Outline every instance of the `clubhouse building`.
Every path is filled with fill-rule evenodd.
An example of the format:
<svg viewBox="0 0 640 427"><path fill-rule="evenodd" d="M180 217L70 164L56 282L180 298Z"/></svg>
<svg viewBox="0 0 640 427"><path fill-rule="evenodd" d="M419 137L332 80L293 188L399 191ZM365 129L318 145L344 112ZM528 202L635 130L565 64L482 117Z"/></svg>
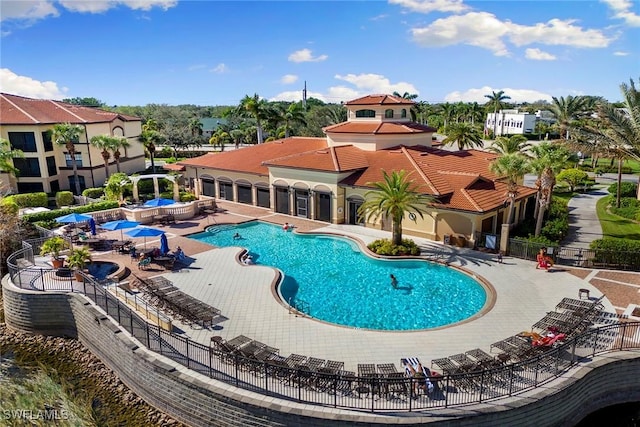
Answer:
<svg viewBox="0 0 640 427"><path fill-rule="evenodd" d="M423 219L409 213L403 222L403 233L435 240L455 239L459 245L473 246L483 234L499 234L508 210L507 185L504 179L490 172L489 165L498 155L478 150L448 151L431 145L435 129L411 121L409 111L414 102L392 95L370 95L345 103L348 113L347 121L324 128L325 138L291 137L233 151L209 154L180 162L185 169L185 177L199 198L209 197L267 208L277 213L337 224L356 224L391 231L391 218L382 218L376 223L364 224L357 214L367 192L374 189L372 183L383 180L383 171L406 170L419 192L435 197L436 201ZM514 223L518 223L527 215L533 212L536 190L529 187L519 186L515 205Z"/></svg>

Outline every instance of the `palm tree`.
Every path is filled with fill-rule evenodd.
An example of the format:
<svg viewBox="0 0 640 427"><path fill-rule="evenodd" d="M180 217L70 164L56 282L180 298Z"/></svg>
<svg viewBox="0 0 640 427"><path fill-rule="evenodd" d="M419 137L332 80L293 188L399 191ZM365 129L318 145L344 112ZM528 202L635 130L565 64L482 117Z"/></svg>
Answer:
<svg viewBox="0 0 640 427"><path fill-rule="evenodd" d="M306 126L305 114L301 103L291 103L286 110L282 115L282 120L284 123L285 138L289 137L291 126L294 124L300 124Z"/></svg>
<svg viewBox="0 0 640 427"><path fill-rule="evenodd" d="M450 121L453 119L455 112L455 105L447 102L448 103L441 104L439 108L440 111L443 116L444 126L444 132L446 132Z"/></svg>
<svg viewBox="0 0 640 427"><path fill-rule="evenodd" d="M399 246L402 241L402 221L406 213L414 213L423 218L426 212L426 205L434 201L434 197L418 193L417 188L410 178L410 174L404 170L394 171L389 175L383 170L383 181L367 184L377 188L364 194L366 199L359 209L358 215L368 221L376 221L382 216L392 218L392 243Z"/></svg>
<svg viewBox="0 0 640 427"><path fill-rule="evenodd" d="M484 121L484 110L477 102L473 102L473 103L468 104L468 116L471 122L471 124L475 124L476 122L480 123Z"/></svg>
<svg viewBox="0 0 640 427"><path fill-rule="evenodd" d="M507 181L507 192L506 196L509 201L509 209L506 224L511 224L513 215L515 200L518 194L518 182L530 169L529 160L519 152L503 154L492 161L489 166L491 172L501 177L505 177Z"/></svg>
<svg viewBox="0 0 640 427"><path fill-rule="evenodd" d="M84 128L79 125L69 123L55 124L52 131L52 138L55 143L60 146L64 145L71 159L75 185L75 191L76 195L80 195L80 185L78 175L76 160L76 154L75 143L84 132Z"/></svg>
<svg viewBox="0 0 640 427"><path fill-rule="evenodd" d="M443 145L450 145L457 143L459 151L468 148L473 148L475 147L482 148L484 144L482 140L482 131L477 127L468 123L455 123L448 126L446 130L447 137L443 141Z"/></svg>
<svg viewBox="0 0 640 427"><path fill-rule="evenodd" d="M620 190L622 178L622 163L624 159L634 158L640 160L640 92L636 89L634 81L630 79L630 85L623 83L620 87L623 98L624 111L608 103L602 103L598 109L598 120L593 124L589 124L575 128L574 140L581 148L593 152L600 153L607 152L618 160L618 188L616 196L616 206L620 207Z"/></svg>
<svg viewBox="0 0 640 427"><path fill-rule="evenodd" d="M576 97L569 95L567 98L561 97L560 98L552 97L552 103L549 107L549 109L554 115L560 130L560 137L566 140L569 140L569 129L571 122L577 119L580 115L584 114L586 106L586 98L582 96L576 96Z"/></svg>
<svg viewBox="0 0 640 427"><path fill-rule="evenodd" d="M520 153L524 154L528 151L531 146L528 142L527 138L522 135L513 135L509 137L501 136L496 138L493 144L487 148L487 151L503 155L506 154Z"/></svg>
<svg viewBox="0 0 640 427"><path fill-rule="evenodd" d="M116 163L117 172L120 173L120 161L121 153L120 149L125 149L131 146L129 142L126 137L114 137L112 146L113 156Z"/></svg>
<svg viewBox="0 0 640 427"><path fill-rule="evenodd" d="M193 136L198 136L203 134L203 127L202 123L199 118L194 118L189 121L189 122L188 126Z"/></svg>
<svg viewBox="0 0 640 427"><path fill-rule="evenodd" d="M511 97L504 94L502 90L497 92L493 91L491 95L483 95L490 100L484 105L488 107L493 107L494 118L494 122L493 137L496 138L497 128L497 114L498 110L504 107L504 101L511 99Z"/></svg>
<svg viewBox="0 0 640 427"><path fill-rule="evenodd" d="M412 94L408 92L404 92L402 95L398 92L394 90L393 95L395 96L403 99L412 101L418 98L418 94ZM414 122L418 121L417 120L418 108L416 103L411 107L410 112L411 120Z"/></svg>
<svg viewBox="0 0 640 427"><path fill-rule="evenodd" d="M261 99L257 93L252 97L246 95L241 101L237 110L242 115L248 115L256 120L256 128L258 145L263 143L263 130L262 123L271 116L271 109L268 103L263 99Z"/></svg>
<svg viewBox="0 0 640 427"><path fill-rule="evenodd" d="M104 161L105 173L105 182L109 177L109 161L111 157L111 152L114 148L114 138L109 135L104 134L93 136L90 140L90 144L96 148L101 150L101 154Z"/></svg>
<svg viewBox="0 0 640 427"><path fill-rule="evenodd" d="M156 146L164 142L165 138L161 133L155 130L150 129L146 130L143 130L137 140L142 143L145 149L149 153L151 164L152 172L155 173L155 168L154 157L156 149Z"/></svg>
<svg viewBox="0 0 640 427"><path fill-rule="evenodd" d="M532 169L538 173L538 179L536 182L538 189L538 194L537 198L538 204L537 218L535 232L537 237L540 233L545 212L551 202L553 189L556 183L556 175L565 167L572 157L572 153L563 145L544 142L539 145L532 147L531 150L533 157L531 164Z"/></svg>
<svg viewBox="0 0 640 427"><path fill-rule="evenodd" d="M17 158L24 158L24 154L21 150L13 149L11 147L10 141L0 137L0 171L9 173L11 175L16 176L19 174L19 170L13 165L12 159Z"/></svg>

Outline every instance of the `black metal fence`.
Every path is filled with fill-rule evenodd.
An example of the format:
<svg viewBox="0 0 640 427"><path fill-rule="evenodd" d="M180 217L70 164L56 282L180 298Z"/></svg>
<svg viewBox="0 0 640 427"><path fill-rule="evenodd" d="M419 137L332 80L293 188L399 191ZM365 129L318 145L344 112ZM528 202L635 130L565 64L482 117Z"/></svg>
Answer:
<svg viewBox="0 0 640 427"><path fill-rule="evenodd" d="M509 239L508 255L513 257L531 260L535 261L537 254L542 247L553 258L554 262L560 265L590 268L612 269L617 270L640 271L640 253L636 252L625 252L594 249L575 248L560 246L549 246L544 244L515 239Z"/></svg>
<svg viewBox="0 0 640 427"><path fill-rule="evenodd" d="M512 395L534 387L561 374L584 359L597 354L640 347L640 322L619 323L589 330L528 360L475 371L444 375L433 380L434 390L427 395L416 395L418 380L410 377L377 375L363 377L349 371L329 373L288 367L280 363L259 360L193 341L187 337L175 334L147 321L128 305L109 292L90 276L85 276L82 282L55 277L55 271L33 267L19 268L16 259L33 257L32 248L25 248L14 255L9 264L13 284L25 289L79 292L88 297L147 348L199 373L235 386L269 396L310 404L370 411L411 411L476 403Z"/></svg>

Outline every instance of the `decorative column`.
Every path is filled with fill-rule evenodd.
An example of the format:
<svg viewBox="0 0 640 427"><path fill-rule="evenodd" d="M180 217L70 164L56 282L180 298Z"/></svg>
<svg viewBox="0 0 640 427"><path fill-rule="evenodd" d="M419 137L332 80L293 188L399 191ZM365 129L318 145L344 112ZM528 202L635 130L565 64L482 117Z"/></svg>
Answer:
<svg viewBox="0 0 640 427"><path fill-rule="evenodd" d="M132 180L133 187L132 192L133 190L133 198L135 202L138 202L139 201L138 182L140 178L136 177L130 177L131 182Z"/></svg>
<svg viewBox="0 0 640 427"><path fill-rule="evenodd" d="M153 176L154 194L155 198L159 198L160 196L158 180L156 176Z"/></svg>
<svg viewBox="0 0 640 427"><path fill-rule="evenodd" d="M173 182L173 200L178 202L180 201L179 188L178 181L178 177L174 177Z"/></svg>

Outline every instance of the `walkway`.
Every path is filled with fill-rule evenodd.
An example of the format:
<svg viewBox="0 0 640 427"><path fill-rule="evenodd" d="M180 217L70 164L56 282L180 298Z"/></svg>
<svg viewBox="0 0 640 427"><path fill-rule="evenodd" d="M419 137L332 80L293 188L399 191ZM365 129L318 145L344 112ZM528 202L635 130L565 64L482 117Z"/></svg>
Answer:
<svg viewBox="0 0 640 427"><path fill-rule="evenodd" d="M591 242L602 238L602 228L596 213L596 205L599 200L609 194L606 189L600 189L589 192L576 195L569 202L569 231L567 237L562 241L563 246L588 249Z"/></svg>

